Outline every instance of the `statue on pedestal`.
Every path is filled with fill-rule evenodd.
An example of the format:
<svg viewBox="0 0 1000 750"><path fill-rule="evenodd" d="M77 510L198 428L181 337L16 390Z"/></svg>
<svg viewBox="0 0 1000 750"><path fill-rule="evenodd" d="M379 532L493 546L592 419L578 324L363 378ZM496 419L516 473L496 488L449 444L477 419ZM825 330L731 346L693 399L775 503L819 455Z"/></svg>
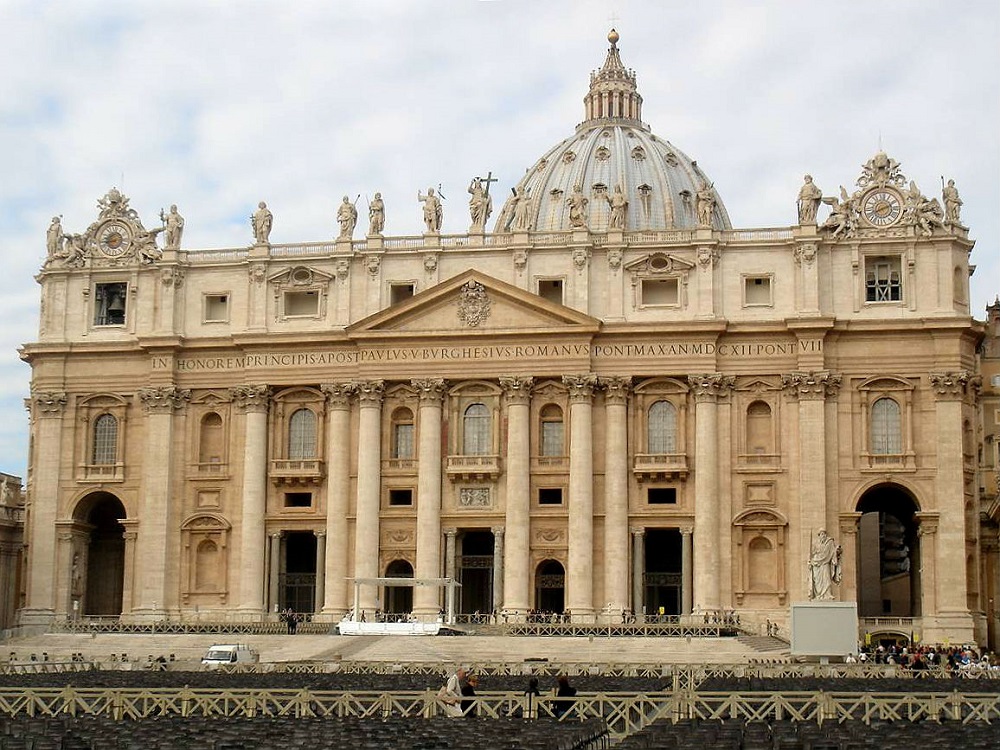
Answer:
<svg viewBox="0 0 1000 750"><path fill-rule="evenodd" d="M470 195L469 206L471 223L470 232L476 233L482 232L488 219L492 212L492 200L488 191L488 184L484 187L482 178L475 177L467 190Z"/></svg>
<svg viewBox="0 0 1000 750"><path fill-rule="evenodd" d="M370 224L368 234L370 236L377 236L381 235L384 228L384 203L380 192L376 192L373 199L369 204L369 218Z"/></svg>
<svg viewBox="0 0 1000 750"><path fill-rule="evenodd" d="M63 252L64 233L61 224L61 217L55 216L46 232L46 237L47 259L50 260L60 256Z"/></svg>
<svg viewBox="0 0 1000 750"><path fill-rule="evenodd" d="M698 216L698 224L702 227L711 227L716 200L713 186L702 180L701 184L696 195L696 208Z"/></svg>
<svg viewBox="0 0 1000 750"><path fill-rule="evenodd" d="M269 243L269 237L273 224L273 215L264 201L258 203L258 208L251 217L251 222L254 233L256 244L263 245Z"/></svg>
<svg viewBox="0 0 1000 750"><path fill-rule="evenodd" d="M351 239L357 222L358 214L355 205L350 201L349 196L345 195L338 209L337 216L337 220L340 225L340 232L338 239Z"/></svg>
<svg viewBox="0 0 1000 750"><path fill-rule="evenodd" d="M623 192L620 184L616 185L614 193L610 196L606 194L604 196L610 206L609 229L625 230L628 202Z"/></svg>
<svg viewBox="0 0 1000 750"><path fill-rule="evenodd" d="M804 183L800 189L797 202L798 216L799 225L812 224L816 224L816 219L817 211L822 199L822 191L814 184L812 176L808 174L804 176Z"/></svg>
<svg viewBox="0 0 1000 750"><path fill-rule="evenodd" d="M427 194L423 195L418 190L418 201L423 202L423 219L428 233L436 233L440 232L443 216L443 208L440 200L433 188L428 188Z"/></svg>
<svg viewBox="0 0 1000 750"><path fill-rule="evenodd" d="M578 184L574 186L573 193L566 199L569 207L569 220L572 228L587 228L587 211L588 199L584 196L581 186Z"/></svg>
<svg viewBox="0 0 1000 750"><path fill-rule="evenodd" d="M820 529L816 538L812 543L809 561L810 583L809 600L833 600L832 583L839 583L842 579L842 569L841 565L842 549L827 533L825 529Z"/></svg>
<svg viewBox="0 0 1000 750"><path fill-rule="evenodd" d="M179 213L176 204L171 205L169 213L165 213L161 208L160 217L164 225L165 237L165 247L169 250L176 250L180 248L182 234L184 227L184 219Z"/></svg>
<svg viewBox="0 0 1000 750"><path fill-rule="evenodd" d="M953 179L949 179L946 186L943 187L942 194L946 221L951 224L961 224L960 215L960 209L963 204Z"/></svg>

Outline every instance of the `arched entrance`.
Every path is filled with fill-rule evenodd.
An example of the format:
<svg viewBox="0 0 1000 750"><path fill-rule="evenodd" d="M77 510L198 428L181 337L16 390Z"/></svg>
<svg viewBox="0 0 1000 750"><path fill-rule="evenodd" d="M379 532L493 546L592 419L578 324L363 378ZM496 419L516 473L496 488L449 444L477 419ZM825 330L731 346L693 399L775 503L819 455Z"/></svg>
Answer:
<svg viewBox="0 0 1000 750"><path fill-rule="evenodd" d="M315 611L315 597L317 541L314 531L301 532L286 532L284 539L284 565L280 575L280 597L279 608L284 609L289 608L298 613L311 613Z"/></svg>
<svg viewBox="0 0 1000 750"><path fill-rule="evenodd" d="M898 485L887 483L875 486L864 493L857 505L857 511L862 514L859 522L857 540L857 582L859 615L863 617L912 617L920 615L920 555L917 518L918 506L908 491Z"/></svg>
<svg viewBox="0 0 1000 750"><path fill-rule="evenodd" d="M77 528L82 524L86 534L85 560L79 548L74 551L70 576L70 595L73 602L79 602L79 612L85 616L120 616L122 612L125 556L124 527L120 521L126 517L125 507L117 497L107 492L96 492L84 498L73 513Z"/></svg>
<svg viewBox="0 0 1000 750"><path fill-rule="evenodd" d="M493 610L494 534L489 531L466 531L461 535L459 564L460 602L458 612L462 614L490 614Z"/></svg>
<svg viewBox="0 0 1000 750"><path fill-rule="evenodd" d="M413 586L386 586L384 590L384 610L387 615L407 615L413 611ZM408 561L400 559L391 562L386 568L385 577L402 578L413 578L414 573L412 565Z"/></svg>
<svg viewBox="0 0 1000 750"><path fill-rule="evenodd" d="M537 567L535 573L535 609L544 613L554 613L561 614L565 607L565 571L563 565L559 562L551 559L542 561Z"/></svg>

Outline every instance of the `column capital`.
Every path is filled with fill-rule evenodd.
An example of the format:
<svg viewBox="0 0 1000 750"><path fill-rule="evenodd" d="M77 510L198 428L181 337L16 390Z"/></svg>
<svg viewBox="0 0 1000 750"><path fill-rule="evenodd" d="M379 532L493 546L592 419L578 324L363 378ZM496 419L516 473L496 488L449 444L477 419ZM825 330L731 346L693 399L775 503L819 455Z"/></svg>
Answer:
<svg viewBox="0 0 1000 750"><path fill-rule="evenodd" d="M917 512L914 515L919 525L917 531L919 536L932 535L937 534L940 514L935 512Z"/></svg>
<svg viewBox="0 0 1000 750"><path fill-rule="evenodd" d="M63 392L52 392L39 391L32 392L29 403L32 416L44 418L61 417L67 402L67 395Z"/></svg>
<svg viewBox="0 0 1000 750"><path fill-rule="evenodd" d="M937 399L941 401L960 400L967 395L977 396L982 384L981 376L975 375L966 370L951 372L933 372L929 374L930 383Z"/></svg>
<svg viewBox="0 0 1000 750"><path fill-rule="evenodd" d="M505 533L505 526L492 526L491 531L495 537L502 539Z"/></svg>
<svg viewBox="0 0 1000 750"><path fill-rule="evenodd" d="M362 406L377 406L381 404L384 394L384 380L371 380L369 381L358 381L352 384L355 392Z"/></svg>
<svg viewBox="0 0 1000 750"><path fill-rule="evenodd" d="M682 526L678 529L682 536L692 536L694 531L694 527L690 525L686 526Z"/></svg>
<svg viewBox="0 0 1000 750"><path fill-rule="evenodd" d="M840 375L826 370L822 371L798 371L782 375L782 387L790 397L805 400L821 400L829 396L834 397L838 394L842 379Z"/></svg>
<svg viewBox="0 0 1000 750"><path fill-rule="evenodd" d="M457 537L457 528L443 528L442 531L446 537Z"/></svg>
<svg viewBox="0 0 1000 750"><path fill-rule="evenodd" d="M863 513L857 512L845 512L839 514L839 529L842 536L848 535L852 536L858 534L858 523Z"/></svg>
<svg viewBox="0 0 1000 750"><path fill-rule="evenodd" d="M696 401L703 402L712 401L721 396L727 395L735 386L735 377L723 375L722 373L705 373L688 376L688 384L694 392Z"/></svg>
<svg viewBox="0 0 1000 750"><path fill-rule="evenodd" d="M171 414L176 410L182 409L190 399L191 393L190 389L179 389L172 385L146 387L139 389L138 395L147 414Z"/></svg>
<svg viewBox="0 0 1000 750"><path fill-rule="evenodd" d="M562 375L562 383L568 387L570 402L589 402L592 398L594 389L597 384L597 376L591 373L579 375Z"/></svg>
<svg viewBox="0 0 1000 750"><path fill-rule="evenodd" d="M272 390L267 384L247 384L230 387L230 394L238 408L247 412L266 412L272 395Z"/></svg>
<svg viewBox="0 0 1000 750"><path fill-rule="evenodd" d="M622 405L626 404L629 395L631 391L632 385L630 376L607 376L598 378L598 383L605 391L605 398L607 403Z"/></svg>
<svg viewBox="0 0 1000 750"><path fill-rule="evenodd" d="M354 389L353 384L346 382L334 382L320 385L320 389L326 396L327 405L332 409L343 410L349 409L350 404L349 401Z"/></svg>
<svg viewBox="0 0 1000 750"><path fill-rule="evenodd" d="M512 404L529 404L534 378L529 376L511 376L503 375L499 377L499 383L508 402Z"/></svg>
<svg viewBox="0 0 1000 750"><path fill-rule="evenodd" d="M314 534L318 540L324 539L327 535L327 532L324 530L314 530Z"/></svg>
<svg viewBox="0 0 1000 750"><path fill-rule="evenodd" d="M270 538L274 540L280 539L283 535L283 531L279 531L275 532L271 532L269 535Z"/></svg>
<svg viewBox="0 0 1000 750"><path fill-rule="evenodd" d="M630 527L630 532L633 537L640 537L644 536L646 531L645 527Z"/></svg>
<svg viewBox="0 0 1000 750"><path fill-rule="evenodd" d="M417 390L419 401L421 405L440 405L447 387L447 383L445 379L439 378L431 379L415 379L411 380L412 387Z"/></svg>

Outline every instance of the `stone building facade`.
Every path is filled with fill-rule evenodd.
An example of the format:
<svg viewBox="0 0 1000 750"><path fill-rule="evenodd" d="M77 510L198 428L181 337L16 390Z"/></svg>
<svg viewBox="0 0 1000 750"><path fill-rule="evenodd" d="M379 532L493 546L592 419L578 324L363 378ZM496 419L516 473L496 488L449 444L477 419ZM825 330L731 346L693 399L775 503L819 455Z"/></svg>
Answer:
<svg viewBox="0 0 1000 750"><path fill-rule="evenodd" d="M21 604L21 576L23 565L24 496L20 477L0 472L0 630L12 629L16 624L16 613Z"/></svg>
<svg viewBox="0 0 1000 750"><path fill-rule="evenodd" d="M468 234L441 235L437 196L422 195L427 233L416 237L384 237L382 205L373 205L367 237L353 240L357 215L342 207L338 240L287 245L269 243L270 211L260 203L251 247L200 251L183 246L180 214L162 215L164 229L147 230L126 196L113 189L99 201L96 221L80 234L66 234L54 219L40 281L42 308L39 338L21 353L32 368L28 563L22 623L74 616L116 616L131 620L256 618L285 606L335 621L352 605L350 577L456 577L462 612L566 611L575 621L619 620L622 609L671 616L734 608L746 619L784 619L790 603L810 596L809 551L823 528L842 547L833 598L857 601L868 626L919 632L925 641L970 641L984 637L975 449L977 348L984 332L968 310L971 241L959 215L957 192L931 200L881 151L865 163L853 193L825 199L809 178L800 190L796 224L779 228L735 230L712 182L690 158L643 124L635 73L623 67L614 33L604 65L591 76L583 123L530 167L488 232L490 181L472 181ZM432 587L363 590L361 607L435 617L443 595Z"/></svg>

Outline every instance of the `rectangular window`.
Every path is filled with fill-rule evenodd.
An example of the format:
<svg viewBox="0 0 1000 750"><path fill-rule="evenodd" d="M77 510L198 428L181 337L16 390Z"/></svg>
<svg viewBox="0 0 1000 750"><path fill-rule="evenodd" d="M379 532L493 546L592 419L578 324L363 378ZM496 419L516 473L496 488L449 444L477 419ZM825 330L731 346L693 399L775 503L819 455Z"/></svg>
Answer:
<svg viewBox="0 0 1000 750"><path fill-rule="evenodd" d="M865 288L866 302L872 303L885 302L898 302L902 300L901 287L901 265L899 257L870 257L865 260Z"/></svg>
<svg viewBox="0 0 1000 750"><path fill-rule="evenodd" d="M414 284L410 283L390 284L390 304L395 305L413 297L415 292Z"/></svg>
<svg viewBox="0 0 1000 750"><path fill-rule="evenodd" d="M744 278L744 306L772 306L771 280L770 276L749 276Z"/></svg>
<svg viewBox="0 0 1000 750"><path fill-rule="evenodd" d="M209 294L204 296L204 323L228 322L229 318L229 298L228 294Z"/></svg>
<svg viewBox="0 0 1000 750"><path fill-rule="evenodd" d="M97 283L95 289L95 311L94 326L107 326L124 325L125 319L127 296L127 284L123 282Z"/></svg>
<svg viewBox="0 0 1000 750"><path fill-rule="evenodd" d="M543 298L551 302L558 304L563 304L563 281L560 279L540 279L538 282L538 295Z"/></svg>
<svg viewBox="0 0 1000 750"><path fill-rule="evenodd" d="M542 437L541 444L541 455L549 457L562 456L564 449L564 425L562 421L542 421L541 426Z"/></svg>
<svg viewBox="0 0 1000 750"><path fill-rule="evenodd" d="M401 459L412 459L414 455L414 425L409 423L404 423L395 425L395 433L393 449L393 457Z"/></svg>
<svg viewBox="0 0 1000 750"><path fill-rule="evenodd" d="M538 493L538 501L540 505L562 505L563 500L562 493L562 488L539 488Z"/></svg>
<svg viewBox="0 0 1000 750"><path fill-rule="evenodd" d="M675 487L647 487L647 503L651 505L675 505L677 502L677 492Z"/></svg>
<svg viewBox="0 0 1000 750"><path fill-rule="evenodd" d="M288 492L284 494L286 508L307 508L312 506L312 492Z"/></svg>
<svg viewBox="0 0 1000 750"><path fill-rule="evenodd" d="M318 315L319 305L319 294L315 291L302 291L300 292L286 292L284 296L284 313L286 317L301 316L314 316Z"/></svg>
<svg viewBox="0 0 1000 750"><path fill-rule="evenodd" d="M404 507L413 505L413 490L410 488L393 488L389 490L388 500L389 506L396 507Z"/></svg>
<svg viewBox="0 0 1000 750"><path fill-rule="evenodd" d="M641 284L641 305L646 306L679 306L679 289L678 278L669 279L642 279Z"/></svg>

